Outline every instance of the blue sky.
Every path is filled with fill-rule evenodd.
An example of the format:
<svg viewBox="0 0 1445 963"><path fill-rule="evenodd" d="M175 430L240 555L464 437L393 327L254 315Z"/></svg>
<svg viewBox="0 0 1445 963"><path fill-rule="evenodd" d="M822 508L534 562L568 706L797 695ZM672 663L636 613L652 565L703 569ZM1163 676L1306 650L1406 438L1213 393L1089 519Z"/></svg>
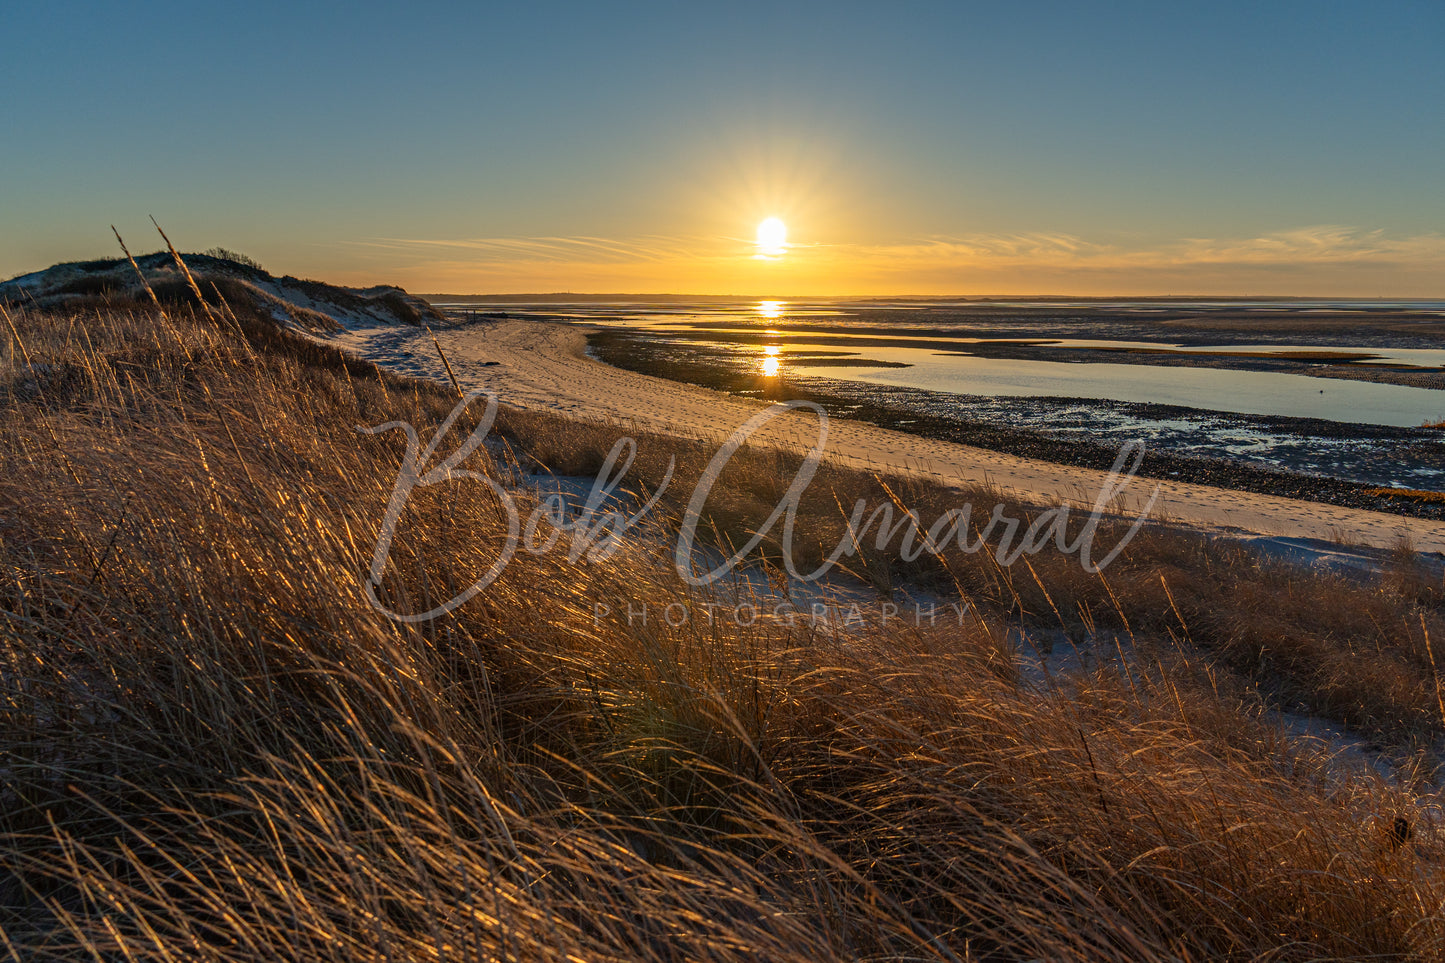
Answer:
<svg viewBox="0 0 1445 963"><path fill-rule="evenodd" d="M6 8L4 185L0 198L0 276L113 252L112 222L139 248L150 248L149 213L186 249L223 245L249 252L275 271L353 282L396 281L416 291L695 291L701 293L1250 293L1445 296L1445 66L1445 5L1438 2L757 4L418 4L141 4L31 4ZM770 214L787 220L792 248L780 259L753 258L753 227Z"/></svg>

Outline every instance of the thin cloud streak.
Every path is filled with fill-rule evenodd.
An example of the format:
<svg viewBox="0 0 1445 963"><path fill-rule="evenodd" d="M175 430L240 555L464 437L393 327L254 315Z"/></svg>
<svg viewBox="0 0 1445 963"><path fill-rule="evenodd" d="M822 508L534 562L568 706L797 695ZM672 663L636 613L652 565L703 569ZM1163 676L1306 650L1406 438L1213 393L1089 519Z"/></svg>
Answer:
<svg viewBox="0 0 1445 963"><path fill-rule="evenodd" d="M605 262L645 261L658 262L698 256L698 239L655 236L626 240L586 236L558 237L557 236L461 239L376 238L359 244L399 251L476 251L478 261L542 260L553 261L585 261L590 257L601 256Z"/></svg>
<svg viewBox="0 0 1445 963"><path fill-rule="evenodd" d="M1132 249L1061 234L991 235L956 238L936 238L922 243L837 249L861 260L936 262L989 262L1084 267L1134 267L1248 263L1308 264L1358 261L1417 262L1423 263L1445 261L1445 235L1431 234L1392 239L1383 232L1328 225L1287 230L1251 238L1231 239L1188 238L1150 248Z"/></svg>

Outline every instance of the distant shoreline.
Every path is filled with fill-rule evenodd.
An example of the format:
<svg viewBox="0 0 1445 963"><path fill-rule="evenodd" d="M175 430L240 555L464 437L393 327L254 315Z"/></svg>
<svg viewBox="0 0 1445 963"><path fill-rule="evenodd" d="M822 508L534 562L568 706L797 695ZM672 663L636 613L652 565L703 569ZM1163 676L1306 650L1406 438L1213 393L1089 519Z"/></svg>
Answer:
<svg viewBox="0 0 1445 963"><path fill-rule="evenodd" d="M875 386L809 378L797 383L785 379L769 386L769 400L803 398L823 405L835 418L854 420L926 438L1060 464L1095 469L1106 469L1117 453L1113 447L1089 440L1055 437L1035 429L1005 426L965 416L944 417L930 412L938 405L918 404L918 398L949 398L945 393L895 389L886 393ZM1180 454L1150 448L1139 471L1140 478L1181 479L1234 492L1259 494L1433 520L1445 520L1445 504L1379 495L1382 485L1252 464L1244 460ZM597 359L619 368L736 395L757 397L760 380L727 365L683 361L668 356L661 346L612 330L589 338ZM1358 426L1365 444L1392 446L1437 442L1428 431L1380 426ZM1179 407L1132 405L1090 399L1018 398L1014 404L1071 402L1142 410L1150 407L1165 418L1198 413ZM1283 423L1301 420L1235 416L1240 422ZM1325 422L1320 427L1343 430L1346 426Z"/></svg>

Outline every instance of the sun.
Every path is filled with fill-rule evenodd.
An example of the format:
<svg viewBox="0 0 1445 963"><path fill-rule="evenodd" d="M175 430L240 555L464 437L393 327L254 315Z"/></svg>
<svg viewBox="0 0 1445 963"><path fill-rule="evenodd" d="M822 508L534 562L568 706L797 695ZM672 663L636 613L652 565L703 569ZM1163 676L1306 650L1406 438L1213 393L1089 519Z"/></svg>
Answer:
<svg viewBox="0 0 1445 963"><path fill-rule="evenodd" d="M758 256L768 258L776 258L784 254L787 247L787 228L783 221L776 217L768 217L758 224L756 235L756 243Z"/></svg>

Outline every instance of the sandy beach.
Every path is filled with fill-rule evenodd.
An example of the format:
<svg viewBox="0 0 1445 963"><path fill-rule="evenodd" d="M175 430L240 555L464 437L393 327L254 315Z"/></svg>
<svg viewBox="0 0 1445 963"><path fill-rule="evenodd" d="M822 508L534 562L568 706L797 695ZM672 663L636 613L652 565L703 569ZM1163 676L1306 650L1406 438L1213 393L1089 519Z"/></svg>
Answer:
<svg viewBox="0 0 1445 963"><path fill-rule="evenodd" d="M721 442L766 404L615 368L586 357L586 327L545 322L502 320L435 333L463 386L495 392L502 404L616 422L621 425ZM1319 540L1388 550L1406 539L1420 552L1445 552L1445 523L1166 480L1135 479L1115 508L1137 513L1158 486L1151 517L1242 536ZM915 473L949 485L991 483L1026 500L1092 505L1108 476L1105 472L1029 459L910 435L859 422L832 419L828 424L827 457L841 464L890 472ZM427 335L373 329L370 335L348 345L379 364L409 374L443 379L447 376ZM817 436L817 418L799 411L775 419L753 438L753 443L793 448L811 447Z"/></svg>

